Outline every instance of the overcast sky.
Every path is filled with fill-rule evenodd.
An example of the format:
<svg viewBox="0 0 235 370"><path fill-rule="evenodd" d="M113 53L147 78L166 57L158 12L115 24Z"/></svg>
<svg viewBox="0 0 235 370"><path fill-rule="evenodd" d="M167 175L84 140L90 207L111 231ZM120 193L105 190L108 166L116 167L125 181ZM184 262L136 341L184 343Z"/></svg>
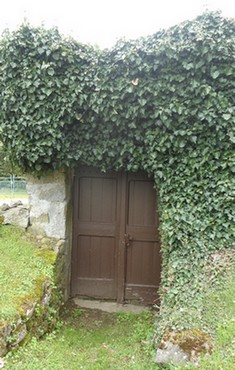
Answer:
<svg viewBox="0 0 235 370"><path fill-rule="evenodd" d="M200 14L206 9L213 10L221 9L224 16L235 17L235 0L65 0L0 0L0 32L6 28L14 29L25 19L29 20L32 25L39 25L43 23L48 27L57 26L62 34L71 35L79 41L87 43L96 44L102 47L111 47L120 37L133 38L154 33L161 28L165 28L178 23L186 19L191 19Z"/></svg>

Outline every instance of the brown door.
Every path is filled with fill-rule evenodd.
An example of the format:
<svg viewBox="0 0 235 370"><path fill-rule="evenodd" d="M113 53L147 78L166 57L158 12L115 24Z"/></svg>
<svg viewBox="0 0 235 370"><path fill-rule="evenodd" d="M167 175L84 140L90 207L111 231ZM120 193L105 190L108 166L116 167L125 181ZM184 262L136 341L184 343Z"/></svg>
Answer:
<svg viewBox="0 0 235 370"><path fill-rule="evenodd" d="M153 187L153 181L143 174L112 173L104 174L89 168L78 169L75 177L74 198L74 235L72 265L72 295L80 295L95 298L113 299L120 302L129 301L135 301L149 303L153 303L157 297L157 290L160 279L160 242L157 230L158 223L156 215L156 199Z"/></svg>
<svg viewBox="0 0 235 370"><path fill-rule="evenodd" d="M157 227L158 223L156 209L156 196L153 187L153 181L142 174L127 174L126 215L126 235L131 240L127 243L126 250L126 267L125 290L125 300L134 300L146 302L154 302L157 297L157 289L159 285L160 277L160 242Z"/></svg>

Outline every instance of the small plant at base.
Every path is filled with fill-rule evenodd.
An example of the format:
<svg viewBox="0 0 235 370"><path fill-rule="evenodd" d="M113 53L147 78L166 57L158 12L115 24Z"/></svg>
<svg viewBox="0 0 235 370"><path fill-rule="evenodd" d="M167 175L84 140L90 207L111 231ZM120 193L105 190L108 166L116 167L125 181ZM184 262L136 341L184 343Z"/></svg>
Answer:
<svg viewBox="0 0 235 370"><path fill-rule="evenodd" d="M74 319L78 318L82 315L83 311L82 309L76 308L78 309L74 309L72 313L72 318Z"/></svg>

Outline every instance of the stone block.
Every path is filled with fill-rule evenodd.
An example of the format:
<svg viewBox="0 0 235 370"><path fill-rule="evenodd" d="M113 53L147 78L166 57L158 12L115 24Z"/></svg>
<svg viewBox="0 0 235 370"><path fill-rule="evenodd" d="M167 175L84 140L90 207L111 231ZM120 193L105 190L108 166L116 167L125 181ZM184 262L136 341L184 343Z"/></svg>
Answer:
<svg viewBox="0 0 235 370"><path fill-rule="evenodd" d="M0 206L0 211L1 213L8 210L9 208L10 210L10 206L8 204L4 203Z"/></svg>
<svg viewBox="0 0 235 370"><path fill-rule="evenodd" d="M21 342L23 341L27 334L27 329L26 324L20 324L12 334L14 339L13 344L12 342L11 347L15 347L16 346Z"/></svg>
<svg viewBox="0 0 235 370"><path fill-rule="evenodd" d="M29 211L27 208L20 206L18 207L13 207L8 209L3 212L2 213L4 219L2 223L6 225L9 224L21 227L26 229L28 227L29 221Z"/></svg>
<svg viewBox="0 0 235 370"><path fill-rule="evenodd" d="M7 348L6 341L4 340L5 339L0 337L0 356L4 356L7 352Z"/></svg>
<svg viewBox="0 0 235 370"><path fill-rule="evenodd" d="M155 362L162 365L176 365L174 366L182 365L180 366L185 365L188 359L188 357L186 353L177 345L170 342L166 342L168 343L165 343L165 347L162 349L159 348L156 353Z"/></svg>

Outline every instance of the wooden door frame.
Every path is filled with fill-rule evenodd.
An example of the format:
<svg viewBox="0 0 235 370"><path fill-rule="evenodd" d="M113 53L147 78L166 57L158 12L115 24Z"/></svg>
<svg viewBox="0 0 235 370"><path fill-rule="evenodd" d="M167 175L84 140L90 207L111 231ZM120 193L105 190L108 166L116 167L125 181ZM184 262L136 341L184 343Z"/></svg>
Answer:
<svg viewBox="0 0 235 370"><path fill-rule="evenodd" d="M117 288L117 303L124 303L125 299L125 291L126 269L126 246L124 240L125 231L126 227L126 200L127 192L126 183L127 175L123 170L120 174L120 182L121 186L120 199L120 208L119 212L120 218L118 244L118 265Z"/></svg>
<svg viewBox="0 0 235 370"><path fill-rule="evenodd" d="M77 252L75 246L75 238L77 234L77 230L78 226L76 222L75 224L75 213L77 209L76 206L77 203L78 205L78 192L76 191L77 187L77 181L78 177L76 176L76 172L78 171L77 167L74 171L73 178L73 182L72 193L73 191L72 198L73 202L72 221L72 244L71 263L71 270L70 289L70 297L72 294L72 287L74 286L75 282L75 274L73 273L74 269L74 264L76 260L76 254Z"/></svg>

